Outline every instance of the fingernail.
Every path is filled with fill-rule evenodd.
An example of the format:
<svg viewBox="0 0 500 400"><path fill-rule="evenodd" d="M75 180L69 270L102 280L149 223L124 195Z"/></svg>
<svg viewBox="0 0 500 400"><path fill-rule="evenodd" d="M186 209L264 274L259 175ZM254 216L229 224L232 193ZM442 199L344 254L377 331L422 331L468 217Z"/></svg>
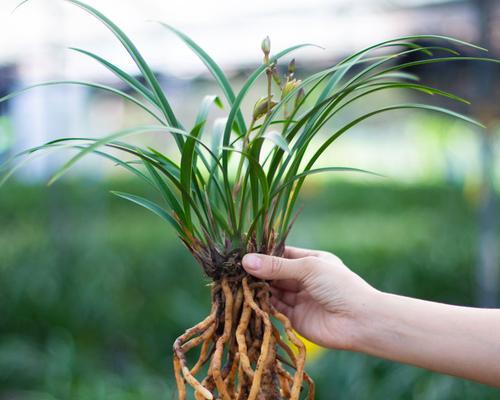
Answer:
<svg viewBox="0 0 500 400"><path fill-rule="evenodd" d="M255 271L261 268L262 262L261 258L259 255L255 254L246 254L243 259L243 263L246 269Z"/></svg>

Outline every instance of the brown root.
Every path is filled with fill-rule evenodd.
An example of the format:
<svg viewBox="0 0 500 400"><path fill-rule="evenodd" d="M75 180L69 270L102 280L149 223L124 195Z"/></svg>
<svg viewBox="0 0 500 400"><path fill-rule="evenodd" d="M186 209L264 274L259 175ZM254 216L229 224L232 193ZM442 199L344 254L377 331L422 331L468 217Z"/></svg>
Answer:
<svg viewBox="0 0 500 400"><path fill-rule="evenodd" d="M212 325L200 338L204 339L200 352L198 360L191 370L190 372L193 376L197 374L202 367L207 361L211 354L208 350L212 342L213 337L215 330L215 325ZM182 350L187 351L183 346Z"/></svg>
<svg viewBox="0 0 500 400"><path fill-rule="evenodd" d="M277 368L280 381L281 389L281 395L285 398L290 398L291 392L291 384L293 384L293 379L289 372L284 368L280 362L277 363Z"/></svg>
<svg viewBox="0 0 500 400"><path fill-rule="evenodd" d="M261 380L268 354L272 331L270 319L268 314L264 313L254 300L248 284L247 277L243 278L243 288L245 300L256 314L264 321L265 329L259 359L258 357L257 366L252 383L248 400L255 400L258 394L260 388Z"/></svg>
<svg viewBox="0 0 500 400"><path fill-rule="evenodd" d="M279 312L271 305L271 311L272 315L282 323L285 329L288 338L297 348L299 354L296 358L295 368L296 368L290 399L293 400L299 400L300 392L302 385L306 353L305 346L301 340L297 336L293 330L290 322L287 317L283 314Z"/></svg>
<svg viewBox="0 0 500 400"><path fill-rule="evenodd" d="M207 318L181 335L174 343L174 371L180 400L185 400L187 395L186 382L193 389L195 400L209 400L213 399L230 400L299 400L305 381L309 400L314 399L314 383L304 370L306 352L305 347L293 330L287 317L273 308L269 300L270 294L268 283L246 276L235 279L222 278L212 284L212 311ZM196 363L189 369L186 357L186 352L201 346ZM280 322L284 329L288 340L297 350L296 354L281 336L271 317ZM208 369L204 378L200 381L196 377L208 364ZM286 359L278 352L283 351L285 355Z"/></svg>
<svg viewBox="0 0 500 400"><path fill-rule="evenodd" d="M232 316L233 296L230 286L224 278L222 281L222 286L225 298L224 327L223 335L219 337L216 343L216 349L212 359L211 368L213 377L220 396L222 397L222 400L231 400L226 386L221 373L221 367L224 345L228 340L230 336L232 327Z"/></svg>
<svg viewBox="0 0 500 400"><path fill-rule="evenodd" d="M186 396L186 390L184 380L181 374L181 369L180 362L177 356L174 353L174 371L178 390L179 400L185 400Z"/></svg>
<svg viewBox="0 0 500 400"><path fill-rule="evenodd" d="M247 349L245 333L246 333L250 319L252 311L249 305L245 301L241 315L240 322L237 329L236 333L236 337L238 345L238 349L242 371L246 373L250 379L253 379L254 373L253 369L251 367Z"/></svg>

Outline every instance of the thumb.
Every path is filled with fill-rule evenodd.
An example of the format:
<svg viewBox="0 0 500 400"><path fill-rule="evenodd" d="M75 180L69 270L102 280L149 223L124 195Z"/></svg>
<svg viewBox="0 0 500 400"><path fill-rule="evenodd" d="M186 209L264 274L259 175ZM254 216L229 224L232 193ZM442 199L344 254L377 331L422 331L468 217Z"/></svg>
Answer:
<svg viewBox="0 0 500 400"><path fill-rule="evenodd" d="M294 259L290 259L254 253L250 253L245 255L242 260L243 268L250 274L261 279L272 280L292 279L301 280L305 275L308 269L306 260Z"/></svg>

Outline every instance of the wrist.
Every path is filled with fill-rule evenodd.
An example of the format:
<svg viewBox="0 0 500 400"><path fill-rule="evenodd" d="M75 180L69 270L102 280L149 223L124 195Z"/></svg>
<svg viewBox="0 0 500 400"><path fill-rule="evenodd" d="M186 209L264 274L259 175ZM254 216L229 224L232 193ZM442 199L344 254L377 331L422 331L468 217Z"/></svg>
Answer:
<svg viewBox="0 0 500 400"><path fill-rule="evenodd" d="M370 353L371 348L377 340L377 336L380 332L380 325L384 317L384 310L387 306L388 294L370 287L370 290L362 296L358 297L357 302L353 305L352 320L353 329L352 336L352 342L349 350L357 352Z"/></svg>

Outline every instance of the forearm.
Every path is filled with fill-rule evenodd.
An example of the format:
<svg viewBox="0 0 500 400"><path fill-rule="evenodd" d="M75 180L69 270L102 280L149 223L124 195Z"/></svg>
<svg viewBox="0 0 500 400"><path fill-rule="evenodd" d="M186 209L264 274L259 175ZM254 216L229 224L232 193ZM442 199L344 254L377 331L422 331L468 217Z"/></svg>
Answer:
<svg viewBox="0 0 500 400"><path fill-rule="evenodd" d="M377 293L371 301L365 303L360 311L360 334L356 342L354 350L384 358L421 367L443 373L457 376L500 387L500 310L488 309L481 309L453 306L382 293Z"/></svg>

